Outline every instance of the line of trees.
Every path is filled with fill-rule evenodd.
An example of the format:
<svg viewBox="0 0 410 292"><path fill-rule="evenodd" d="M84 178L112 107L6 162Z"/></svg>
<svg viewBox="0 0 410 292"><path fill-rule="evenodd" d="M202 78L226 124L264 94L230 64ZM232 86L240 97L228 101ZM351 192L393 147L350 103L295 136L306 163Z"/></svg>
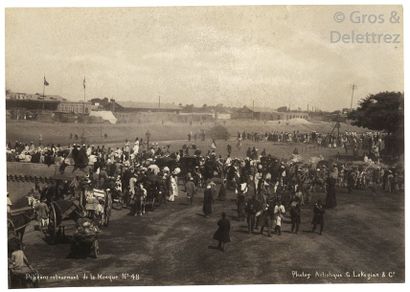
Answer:
<svg viewBox="0 0 410 292"><path fill-rule="evenodd" d="M352 120L352 124L354 125L388 133L386 148L387 152L396 156L404 153L404 94L400 92L386 92L388 91L375 94L370 94L359 102L359 107L348 114L348 118Z"/></svg>

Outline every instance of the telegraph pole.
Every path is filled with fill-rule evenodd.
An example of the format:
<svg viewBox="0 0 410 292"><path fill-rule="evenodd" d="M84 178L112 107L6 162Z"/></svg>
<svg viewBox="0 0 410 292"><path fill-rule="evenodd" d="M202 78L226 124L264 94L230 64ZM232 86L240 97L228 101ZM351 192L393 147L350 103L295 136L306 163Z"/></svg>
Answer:
<svg viewBox="0 0 410 292"><path fill-rule="evenodd" d="M351 99L350 110L352 111L353 104L354 94L354 90L358 87L354 84L352 84L352 88Z"/></svg>
<svg viewBox="0 0 410 292"><path fill-rule="evenodd" d="M162 97L158 96L158 108L162 107L161 106L161 98Z"/></svg>

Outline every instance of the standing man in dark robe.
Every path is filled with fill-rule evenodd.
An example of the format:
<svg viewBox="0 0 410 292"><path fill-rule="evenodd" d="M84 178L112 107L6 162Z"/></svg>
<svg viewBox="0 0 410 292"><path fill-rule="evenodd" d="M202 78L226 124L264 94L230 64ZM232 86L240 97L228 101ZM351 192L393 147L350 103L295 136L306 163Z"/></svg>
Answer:
<svg viewBox="0 0 410 292"><path fill-rule="evenodd" d="M133 174L129 167L125 167L125 169L123 169L123 172L121 177L122 183L122 195L125 202L128 203L130 198L129 192L130 180L132 178Z"/></svg>
<svg viewBox="0 0 410 292"><path fill-rule="evenodd" d="M299 226L301 222L301 215L300 200L298 197L294 197L290 205L291 225L291 233L295 232L297 235L299 228Z"/></svg>
<svg viewBox="0 0 410 292"><path fill-rule="evenodd" d="M77 161L75 161L75 167L78 168L82 169L86 167L88 164L88 157L86 152L86 148L84 144L79 150L77 156Z"/></svg>
<svg viewBox="0 0 410 292"><path fill-rule="evenodd" d="M194 183L194 180L192 176L189 176L188 181L185 186L187 197L187 198L189 201L190 205L194 204L193 203L193 199L196 192L196 187Z"/></svg>
<svg viewBox="0 0 410 292"><path fill-rule="evenodd" d="M253 233L255 227L256 219L256 214L258 210L258 207L259 203L256 199L256 196L254 195L253 194L252 198L247 201L246 202L245 209L247 216L248 233Z"/></svg>
<svg viewBox="0 0 410 292"><path fill-rule="evenodd" d="M318 234L322 235L323 230L324 226L324 216L325 210L320 200L319 200L315 203L313 211L313 218L312 223L313 227L312 228L312 232L315 232L316 228L316 227L319 223L320 227L320 233Z"/></svg>
<svg viewBox="0 0 410 292"><path fill-rule="evenodd" d="M211 213L212 215L213 194L212 186L209 184L208 184L204 192L203 209L203 210L205 217L208 217Z"/></svg>
<svg viewBox="0 0 410 292"><path fill-rule="evenodd" d="M230 223L229 219L226 218L226 215L224 211L221 215L221 219L217 222L218 227L217 231L214 234L213 239L214 239L218 241L218 248L222 251L224 251L224 247L225 243L230 242Z"/></svg>
<svg viewBox="0 0 410 292"><path fill-rule="evenodd" d="M336 197L336 180L333 176L331 172L327 179L327 190L326 201L326 205L325 205L327 209L331 209L336 207L337 206Z"/></svg>

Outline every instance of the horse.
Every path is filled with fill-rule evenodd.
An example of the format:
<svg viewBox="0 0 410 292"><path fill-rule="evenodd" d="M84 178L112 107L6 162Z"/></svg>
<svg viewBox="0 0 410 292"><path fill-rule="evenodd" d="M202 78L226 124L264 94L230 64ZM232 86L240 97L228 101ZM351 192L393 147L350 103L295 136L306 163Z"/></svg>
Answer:
<svg viewBox="0 0 410 292"><path fill-rule="evenodd" d="M21 241L19 242L23 242L23 239L25 231L26 226L29 225L30 222L36 218L36 215L34 209L30 207L31 208L26 208L12 212L8 216L8 227L9 239L12 235Z"/></svg>

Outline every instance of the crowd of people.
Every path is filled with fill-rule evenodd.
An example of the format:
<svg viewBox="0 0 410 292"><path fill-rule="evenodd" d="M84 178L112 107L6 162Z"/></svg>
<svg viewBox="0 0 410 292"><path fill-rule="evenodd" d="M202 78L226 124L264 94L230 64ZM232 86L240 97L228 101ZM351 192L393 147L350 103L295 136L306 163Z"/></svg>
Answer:
<svg viewBox="0 0 410 292"><path fill-rule="evenodd" d="M367 132L359 133L351 131L346 131L340 134L334 133L320 133L315 131L302 133L296 130L292 132L280 131L264 132L265 133L256 132L247 132L245 131L237 133L237 146L241 146L242 141L246 141L246 140L254 142L267 141L274 143L298 143L309 144L332 148L343 147L347 153L350 148L356 156L360 150L368 152L376 159L380 159L380 153L385 149L385 140L386 134L379 132Z"/></svg>
<svg viewBox="0 0 410 292"><path fill-rule="evenodd" d="M326 160L321 157L312 157L305 161L297 152L287 159L275 157L265 151L259 153L255 147L245 152L245 158L231 157L229 151L226 157L219 156L214 139L207 153L203 153L195 147L185 145L177 151L171 151L169 145L161 145L153 142L141 143L141 139L137 138L132 142L126 140L122 147L111 147L88 145L52 146L42 148L20 143L8 148L9 153L34 156L40 152L40 161L52 161L57 164L61 174L65 173L66 167L70 165L82 170L85 175L76 175L69 179L55 179L48 183L37 183L27 196L33 202L38 202L37 208L41 225L47 225L47 203L59 200L86 200L85 205L90 204L87 194L97 189L111 194L113 199L120 201L130 209L131 215L142 216L148 211L147 206L152 210L157 206L172 202L184 194L190 206L196 202L195 198L203 190L203 212L205 217L211 216L215 199L225 200L229 190L235 194L238 221L246 220L249 234L258 229L261 234L266 230L270 237L272 232L281 235L284 217L289 218L291 222L291 232L298 233L301 220L301 208L306 205L313 206L312 232L320 225L319 234L323 232L325 209L337 207L336 188L343 188L350 192L354 189L381 189L390 192L404 189L403 169L382 164L379 159L369 158L366 153L361 162L332 161ZM231 228L224 213L214 238L219 241L219 248L224 249L224 242L229 242L229 235L223 233ZM358 139L372 149L375 144L382 145L382 138L376 134L360 134ZM327 195L324 201L313 201L312 196L313 192L322 192ZM104 211L100 208L89 208L96 214Z"/></svg>
<svg viewBox="0 0 410 292"><path fill-rule="evenodd" d="M381 154L385 148L386 138L387 134L379 132L367 132L359 133L346 131L340 134L332 133L331 134L319 133L315 131L304 133L297 131L290 132L278 131L260 133L243 131L237 133L237 147L240 149L243 141L250 141L255 143L263 141L275 143L283 143L308 144L332 148L343 147L347 153L350 149L356 157L362 152L366 152L369 157L374 160L379 160ZM6 150L8 161L20 161L27 162L44 163L48 165L58 162L60 157L68 154L71 147L77 148L81 151L85 151L88 157L95 150L99 151L100 145L95 148L92 145L76 144L76 140L71 146L64 147L59 144L51 144L43 145L41 140L37 146L33 141L26 143L15 141L15 143L8 142ZM196 142L198 138L203 143L206 136L203 130L199 133L188 132L188 142ZM121 149L108 148L103 150L113 153L114 152L135 153L135 151L131 151L130 147L137 147L127 142ZM136 141L141 146L151 145L150 140L151 135L148 130L144 138L137 138ZM232 147L228 144L228 155L232 151ZM96 157L90 156L91 161ZM148 146L147 151L152 151ZM250 153L247 153L248 158Z"/></svg>
<svg viewBox="0 0 410 292"><path fill-rule="evenodd" d="M178 180L181 176L182 167L188 196L192 199L195 188L205 186L206 181L216 176L227 181L227 186L240 182L254 183L257 195L261 188L260 183L262 181L274 186L274 193L283 192L280 188L303 193L302 204L309 199L311 191L320 189L325 192L328 185L326 181L329 176L333 176L335 185L346 188L350 191L354 189L379 188L392 192L403 188L403 179L400 170L391 168L373 161L365 155L362 164L351 164L340 161L333 165L312 161L301 163L295 153L293 160L276 159L265 151L259 154L255 147L247 150L245 159L239 159L228 156L224 158L216 154L215 147L211 147L207 155L201 155L199 150L186 146L178 151L172 153L169 146L160 146L156 143L151 143L149 147L145 145L140 148L140 139L136 139L133 143L126 141L123 147L112 148L103 146L83 145L72 145L68 147L54 146L44 148L51 152L53 163L59 164L59 168L62 173L69 164L82 169L88 166L88 174L86 179L90 188L107 189L129 200L136 195L146 197L154 192L161 193L157 198L160 202L173 201L179 195L178 188ZM78 195L84 187L79 177L75 177L71 182L65 181L49 185L44 189L38 188L37 192L41 191L50 200L58 198L68 194ZM39 151L40 147L36 148L32 144L24 146L25 151ZM191 157L191 165L179 165L184 157ZM20 144L11 149L20 149ZM144 210L136 212L143 214ZM164 181L164 185L158 182Z"/></svg>

